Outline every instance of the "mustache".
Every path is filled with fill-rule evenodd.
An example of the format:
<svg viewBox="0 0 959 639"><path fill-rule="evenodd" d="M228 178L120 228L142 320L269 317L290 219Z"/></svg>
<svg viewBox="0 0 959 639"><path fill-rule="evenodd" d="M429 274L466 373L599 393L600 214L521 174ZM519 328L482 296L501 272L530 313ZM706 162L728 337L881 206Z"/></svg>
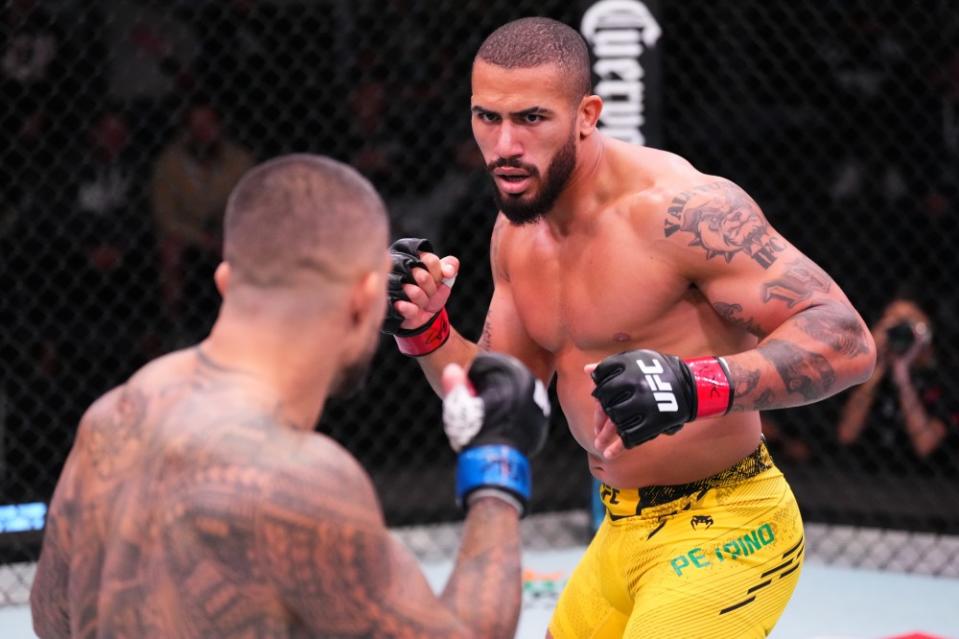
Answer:
<svg viewBox="0 0 959 639"><path fill-rule="evenodd" d="M487 164L487 170L491 172L499 168L516 168L526 170L530 175L534 177L538 175L538 171L536 167L522 162L515 158L500 158L492 162Z"/></svg>

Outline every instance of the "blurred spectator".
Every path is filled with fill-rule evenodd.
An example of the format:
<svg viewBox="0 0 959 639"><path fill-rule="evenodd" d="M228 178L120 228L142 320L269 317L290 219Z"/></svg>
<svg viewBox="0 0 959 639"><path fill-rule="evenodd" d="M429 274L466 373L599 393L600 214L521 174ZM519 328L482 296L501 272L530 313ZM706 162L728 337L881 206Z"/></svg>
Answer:
<svg viewBox="0 0 959 639"><path fill-rule="evenodd" d="M122 112L108 109L89 122L77 154L64 155L72 178L57 185L64 198L57 208L25 219L18 238L42 273L42 279L28 283L30 295L21 309L42 344L30 347L47 361L40 368L50 380L55 377L48 371L62 371L65 377L74 379L67 393L79 401L86 403L131 373L144 357L144 339L157 312L151 304L156 286L153 245L142 190L143 173L129 144L129 128ZM31 319L31 315L52 318L50 326ZM93 361L103 365L95 370L91 368Z"/></svg>
<svg viewBox="0 0 959 639"><path fill-rule="evenodd" d="M71 110L80 110L78 85L66 64L77 55L69 50L63 34L52 16L42 10L34 0L13 0L0 9L0 96L0 180L0 184L16 184L23 202L47 189L50 182L47 168L55 164L55 155L49 152L51 148L60 149L64 146L63 131L69 125L66 117ZM68 106L67 99L76 101Z"/></svg>
<svg viewBox="0 0 959 639"><path fill-rule="evenodd" d="M38 8L35 0L11 0L4 8L0 25L0 75L2 79L4 128L19 129L24 118L37 111L55 89L55 84L63 75L62 65L58 66L63 40L50 15Z"/></svg>
<svg viewBox="0 0 959 639"><path fill-rule="evenodd" d="M423 193L414 192L391 201L392 223L398 235L432 238L439 238L444 226L465 223L461 209L478 193L482 191L488 182L483 160L474 140L470 137L461 141L454 149L451 162L447 162L443 174L431 174L433 178ZM486 227L489 219L495 219L495 211L491 200L481 202L482 227ZM472 234L468 241L476 243Z"/></svg>
<svg viewBox="0 0 959 639"><path fill-rule="evenodd" d="M218 111L208 103L199 101L190 105L185 112L182 131L173 142L163 149L154 166L151 184L152 209L159 241L163 295L168 312L185 332L179 338L196 339L209 327L218 304L218 297L211 277L220 259L221 244L220 231L223 212L230 191L245 171L253 166L254 158L251 153L224 136Z"/></svg>
<svg viewBox="0 0 959 639"><path fill-rule="evenodd" d="M846 5L833 40L824 47L832 78L841 98L842 111L834 117L836 139L841 140L844 153L831 186L832 197L844 201L867 196L894 202L915 194L925 176L919 168L927 161L934 161L943 141L939 117L931 116L940 107L932 85L926 79L931 67L928 43L914 35L927 25L920 7L890 13L880 4L854 4Z"/></svg>
<svg viewBox="0 0 959 639"><path fill-rule="evenodd" d="M76 209L87 219L83 225L100 227L103 232L129 226L121 222L131 221L131 194L136 176L135 159L137 155L129 152L130 131L125 116L116 110L106 110L93 120L87 133L87 151L80 169L76 197ZM98 224L102 220L108 220L108 224ZM104 233L98 232L98 236L102 238Z"/></svg>
<svg viewBox="0 0 959 639"><path fill-rule="evenodd" d="M112 0L103 6L102 27L109 63L106 73L109 99L124 106L128 113L135 114L133 137L151 152L161 145L175 124L172 117L184 96L192 91L196 83L193 70L193 64L199 49L198 42L189 24L182 19L176 4L154 0Z"/></svg>
<svg viewBox="0 0 959 639"><path fill-rule="evenodd" d="M96 308L85 321L95 325L105 316L123 320L119 336L117 328L105 327L104 338L125 340L128 353L138 352L137 344L148 328L142 324L146 317L155 316L155 309L150 308L156 278L154 262L155 248L141 185L145 177L140 154L130 143L130 129L125 115L119 110L107 109L93 119L87 132L87 146L78 167L73 208L74 214L67 224L69 233L86 257L86 265L98 286L88 286L78 303L82 306L94 304Z"/></svg>
<svg viewBox="0 0 959 639"><path fill-rule="evenodd" d="M109 41L111 67L110 78L110 93L114 99L130 102L142 99L159 101L177 91L192 88L190 67L198 52L198 45L190 26L178 18L168 3L151 0L115 0L109 3Z"/></svg>
<svg viewBox="0 0 959 639"><path fill-rule="evenodd" d="M225 0L197 6L194 23L199 41L200 53L195 62L198 81L208 95L212 96L215 102L234 116L234 121L246 125L249 120L258 120L263 103L272 91L265 91L266 87L275 84L276 76L266 79L265 74L274 64L276 51L270 48L269 37L273 18L256 0Z"/></svg>
<svg viewBox="0 0 959 639"><path fill-rule="evenodd" d="M348 149L352 149L348 162L375 183L385 196L389 197L404 191L406 187L398 171L402 158L402 145L388 119L389 86L385 81L378 79L369 79L356 86L349 95L349 101L351 114Z"/></svg>
<svg viewBox="0 0 959 639"><path fill-rule="evenodd" d="M955 469L950 457L956 452L959 438L959 414L951 388L944 385L948 377L939 368L935 357L932 322L928 314L914 301L905 296L901 296L888 305L880 320L872 330L877 347L878 357L876 369L870 380L855 389L850 395L842 411L838 429L838 437L841 444L851 447L858 463L871 470L882 469L886 472L939 471Z"/></svg>

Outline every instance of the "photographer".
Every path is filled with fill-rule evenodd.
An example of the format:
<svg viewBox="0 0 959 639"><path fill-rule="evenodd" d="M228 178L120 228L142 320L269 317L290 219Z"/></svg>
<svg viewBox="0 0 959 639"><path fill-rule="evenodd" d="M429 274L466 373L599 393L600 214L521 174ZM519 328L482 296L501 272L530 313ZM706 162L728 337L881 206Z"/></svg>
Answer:
<svg viewBox="0 0 959 639"><path fill-rule="evenodd" d="M872 468L878 462L886 469L907 466L925 468L939 466L936 451L944 451L943 443L947 436L957 436L956 412L949 408L949 400L937 368L933 347L933 326L928 315L913 301L902 295L887 306L880 320L872 329L877 349L877 364L873 376L851 393L843 409L838 429L838 437L841 444L859 449L856 459ZM908 463L904 452L913 451L912 463Z"/></svg>

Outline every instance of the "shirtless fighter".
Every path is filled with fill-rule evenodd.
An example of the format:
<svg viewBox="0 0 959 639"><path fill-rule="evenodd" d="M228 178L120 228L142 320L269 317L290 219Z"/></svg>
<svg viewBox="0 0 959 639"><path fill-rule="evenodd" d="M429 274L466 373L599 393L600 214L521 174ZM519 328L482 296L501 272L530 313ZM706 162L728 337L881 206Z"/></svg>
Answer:
<svg viewBox="0 0 959 639"><path fill-rule="evenodd" d="M370 479L353 458L332 440L313 431L328 393L356 388L374 351L386 305L388 223L383 204L369 183L348 167L320 156L292 155L272 160L248 172L233 191L226 212L224 256L215 278L224 301L210 336L198 346L157 359L97 401L84 416L51 504L42 552L31 596L34 627L39 637L213 638L332 637L513 637L521 598L518 519L530 489L525 457L538 449L546 436L541 384L514 359L496 355L476 359L468 377L479 397L469 397L464 370L451 365L442 382L448 396L480 410L451 412L451 439L460 452L457 490L468 511L460 554L442 596L435 597L412 555L388 533Z"/></svg>
<svg viewBox="0 0 959 639"><path fill-rule="evenodd" d="M475 57L472 72L472 128L492 179L499 212L490 251L495 289L479 345L454 332L443 308L459 265L455 257L437 258L428 242L409 239L393 244L392 311L384 329L394 332L402 351L417 358L433 387L440 393L440 371L452 361L465 366L479 351L501 351L518 357L544 382L556 377L558 396L574 436L585 449L591 473L600 480L607 516L561 597L549 628L553 637L735 638L766 637L783 610L796 583L803 554L802 524L795 499L762 442L758 410L812 403L868 378L874 366L874 344L862 320L834 281L772 228L755 202L731 181L703 174L674 154L619 142L596 131L603 101L591 92L587 46L575 31L551 19L527 18L506 24L487 37Z"/></svg>

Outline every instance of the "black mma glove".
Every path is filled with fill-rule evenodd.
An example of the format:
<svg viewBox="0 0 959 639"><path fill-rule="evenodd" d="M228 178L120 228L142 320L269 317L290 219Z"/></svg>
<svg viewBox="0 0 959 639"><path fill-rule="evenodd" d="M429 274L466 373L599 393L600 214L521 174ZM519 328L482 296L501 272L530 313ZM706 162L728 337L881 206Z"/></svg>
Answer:
<svg viewBox="0 0 959 639"><path fill-rule="evenodd" d="M525 514L531 491L531 475L528 459L540 451L544 444L548 431L550 407L547 392L541 381L535 378L522 363L508 355L481 353L475 359L468 372L468 378L473 387L472 392L462 385L449 392L444 401L444 428L454 449L459 452L456 490L457 502L466 509L472 497L483 494L500 497L516 506L521 515Z"/></svg>
<svg viewBox="0 0 959 639"><path fill-rule="evenodd" d="M734 400L727 367L721 358L709 357L686 360L649 350L641 349L613 355L602 360L591 375L596 386L592 394L600 403L605 413L615 425L626 448L635 447L663 433L674 434L685 424L696 419L727 414Z"/></svg>
<svg viewBox="0 0 959 639"><path fill-rule="evenodd" d="M404 284L417 284L412 273L414 268L427 268L419 258L419 252L433 252L433 248L429 240L418 238L403 238L390 245L390 254L392 261L392 269L389 275L387 288L388 300L387 314L382 327L382 333L394 335L401 352L411 356L420 356L428 354L442 346L450 336L450 325L445 308L438 312L423 325L414 329L404 329L400 327L405 318L395 309L394 304L397 300L410 301L403 289Z"/></svg>

